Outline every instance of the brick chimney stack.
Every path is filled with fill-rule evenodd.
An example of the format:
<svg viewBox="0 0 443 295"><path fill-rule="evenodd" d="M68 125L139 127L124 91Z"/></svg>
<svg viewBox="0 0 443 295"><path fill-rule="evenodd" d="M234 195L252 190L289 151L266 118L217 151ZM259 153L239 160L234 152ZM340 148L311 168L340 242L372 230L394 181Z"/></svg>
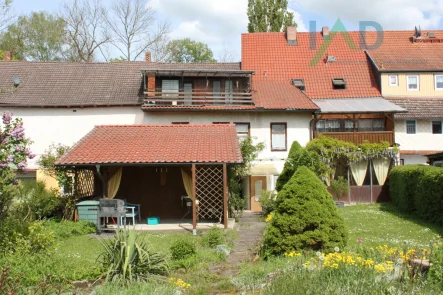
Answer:
<svg viewBox="0 0 443 295"><path fill-rule="evenodd" d="M287 27L287 34L286 32L287 40L287 44L290 45L296 45L298 44L297 39L297 27L295 26L291 26Z"/></svg>
<svg viewBox="0 0 443 295"><path fill-rule="evenodd" d="M10 61L11 59L11 52L9 51L5 51L4 54L4 60L6 61Z"/></svg>
<svg viewBox="0 0 443 295"><path fill-rule="evenodd" d="M147 62L151 62L151 53L150 52L146 52L145 55L145 61Z"/></svg>
<svg viewBox="0 0 443 295"><path fill-rule="evenodd" d="M328 28L328 26L324 26L323 28L322 26L322 32L323 40L329 40L330 36L329 26Z"/></svg>

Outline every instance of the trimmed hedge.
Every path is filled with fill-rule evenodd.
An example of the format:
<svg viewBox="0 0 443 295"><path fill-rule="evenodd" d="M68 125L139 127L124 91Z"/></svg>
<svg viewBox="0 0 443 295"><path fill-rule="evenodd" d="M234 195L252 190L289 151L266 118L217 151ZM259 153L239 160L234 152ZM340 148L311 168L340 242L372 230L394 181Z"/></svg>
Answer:
<svg viewBox="0 0 443 295"><path fill-rule="evenodd" d="M335 204L332 197L328 192L326 187L318 177L309 169L305 167L300 167L277 195L276 206L272 220L266 231L264 239L264 256L279 255L289 252L304 249L322 250L327 252L332 251L336 247L344 248L347 241L347 232L345 228L343 217L339 215Z"/></svg>
<svg viewBox="0 0 443 295"><path fill-rule="evenodd" d="M425 220L441 225L443 225L443 169L438 167L417 165L409 165L405 166L400 166L393 168L389 175L390 183L390 196L392 201L401 211L409 213L415 213Z"/></svg>

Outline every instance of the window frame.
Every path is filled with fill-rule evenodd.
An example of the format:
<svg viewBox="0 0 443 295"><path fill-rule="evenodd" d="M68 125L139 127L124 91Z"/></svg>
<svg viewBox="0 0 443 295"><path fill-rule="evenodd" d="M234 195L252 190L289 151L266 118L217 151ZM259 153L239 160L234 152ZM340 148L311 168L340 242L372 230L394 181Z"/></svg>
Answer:
<svg viewBox="0 0 443 295"><path fill-rule="evenodd" d="M399 86L399 82L398 75L388 75L388 85L393 87L397 87ZM396 80L395 84L391 84L391 77L395 77L396 79Z"/></svg>
<svg viewBox="0 0 443 295"><path fill-rule="evenodd" d="M271 152L278 152L287 151L287 123L285 122L271 122L270 125L270 134ZM285 147L283 148L273 148L272 135L274 134L272 128L275 125L283 125L284 127L285 145ZM278 134L284 134L282 133L275 133Z"/></svg>
<svg viewBox="0 0 443 295"><path fill-rule="evenodd" d="M417 121L415 120L405 120L405 133L408 135L413 135L417 134ZM414 133L408 133L408 121L410 122L414 122Z"/></svg>
<svg viewBox="0 0 443 295"><path fill-rule="evenodd" d="M442 135L443 133L443 122L440 120L432 120L431 123L431 134L436 135ZM440 128L441 132L439 133L434 133L434 123L435 123L438 122L440 123Z"/></svg>
<svg viewBox="0 0 443 295"><path fill-rule="evenodd" d="M237 132L237 137L239 134L246 135L249 137L250 137L250 122L233 122L233 123L235 126L240 125L247 125L248 129L246 130L248 130L246 134L246 132Z"/></svg>
<svg viewBox="0 0 443 295"><path fill-rule="evenodd" d="M178 121L180 122L171 122L172 125L188 125L191 123L189 122L182 122Z"/></svg>
<svg viewBox="0 0 443 295"><path fill-rule="evenodd" d="M225 124L232 124L229 122L212 122L212 124L216 125Z"/></svg>
<svg viewBox="0 0 443 295"><path fill-rule="evenodd" d="M437 91L441 91L443 90L443 86L442 88L438 88L437 85L437 77L443 77L443 74L435 74L434 77L434 82L435 90Z"/></svg>
<svg viewBox="0 0 443 295"><path fill-rule="evenodd" d="M418 75L407 75L406 77L407 91L419 91L420 89L420 76ZM409 87L410 83L409 85L409 77L416 77L417 79L417 89L414 89Z"/></svg>

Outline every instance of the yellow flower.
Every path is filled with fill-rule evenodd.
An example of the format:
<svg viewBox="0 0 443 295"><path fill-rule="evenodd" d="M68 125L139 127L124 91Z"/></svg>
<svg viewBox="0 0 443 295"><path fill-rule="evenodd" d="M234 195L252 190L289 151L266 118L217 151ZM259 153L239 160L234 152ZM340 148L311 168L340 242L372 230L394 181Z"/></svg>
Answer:
<svg viewBox="0 0 443 295"><path fill-rule="evenodd" d="M273 217L273 212L272 212L269 214L268 215L265 220L265 222L269 223L270 222L272 221Z"/></svg>

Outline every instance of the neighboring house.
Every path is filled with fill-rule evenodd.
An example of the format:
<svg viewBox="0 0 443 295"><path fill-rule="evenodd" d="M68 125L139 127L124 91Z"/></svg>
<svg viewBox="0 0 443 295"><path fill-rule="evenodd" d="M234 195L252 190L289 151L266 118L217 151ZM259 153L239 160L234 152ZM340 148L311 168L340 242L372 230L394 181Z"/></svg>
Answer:
<svg viewBox="0 0 443 295"><path fill-rule="evenodd" d="M400 147L401 153L401 164L426 164L428 160L426 155L443 151L443 135L442 131L443 117L443 31L390 31L384 33L384 40L379 48L367 51L368 55L373 63L377 74L382 94L387 100L408 110L409 112L395 116L395 138Z"/></svg>
<svg viewBox="0 0 443 295"><path fill-rule="evenodd" d="M111 124L135 124L143 122L143 114L140 110L142 99L142 78L140 74L140 69L146 63L66 63L42 62L0 61L0 112L8 111L12 112L14 117L23 118L26 136L32 138L32 152L38 156L27 163L30 174L36 173L38 179L47 181L53 187L53 180L47 179L38 169L37 160L51 144L62 144L71 146L81 138L96 125Z"/></svg>

